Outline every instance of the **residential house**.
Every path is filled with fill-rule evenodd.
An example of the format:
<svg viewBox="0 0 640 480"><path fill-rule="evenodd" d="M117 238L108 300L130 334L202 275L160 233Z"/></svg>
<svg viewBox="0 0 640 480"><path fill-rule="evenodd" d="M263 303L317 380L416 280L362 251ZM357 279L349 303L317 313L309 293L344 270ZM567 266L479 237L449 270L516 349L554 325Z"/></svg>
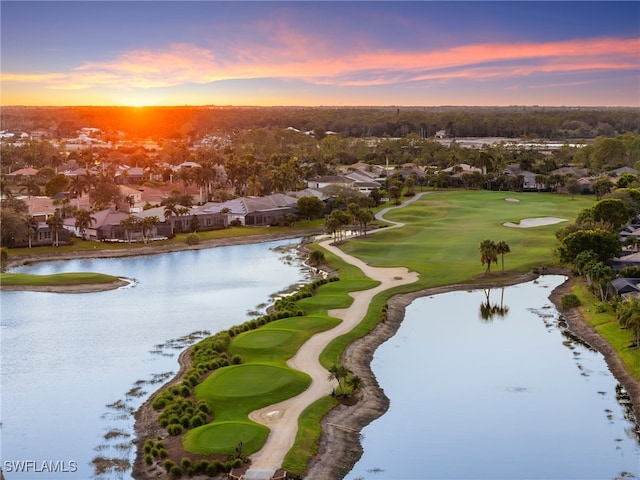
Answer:
<svg viewBox="0 0 640 480"><path fill-rule="evenodd" d="M125 239L124 227L121 225L121 221L129 217L128 213L117 211L114 207L96 212L92 212L91 216L95 219L90 227L86 230L85 235L86 239L101 241L117 241ZM64 220L64 228L76 236L81 237L81 232L75 227L75 218L68 218Z"/></svg>
<svg viewBox="0 0 640 480"><path fill-rule="evenodd" d="M230 222L236 220L242 225L251 226L265 226L277 224L281 217L286 214L295 214L297 211L297 198L279 193L261 197L246 197L238 198L221 203L210 202L200 207L202 211L210 213L218 213L226 216L226 221ZM228 214L222 214L223 209L228 209Z"/></svg>
<svg viewBox="0 0 640 480"><path fill-rule="evenodd" d="M609 284L609 293L626 299L630 296L635 296L640 297L640 279L628 278L624 278L620 277L612 280Z"/></svg>
<svg viewBox="0 0 640 480"><path fill-rule="evenodd" d="M329 186L335 186L345 188L354 188L355 180L343 175L337 175L333 176L324 176L312 178L307 180L307 184L308 188L318 189L322 189Z"/></svg>

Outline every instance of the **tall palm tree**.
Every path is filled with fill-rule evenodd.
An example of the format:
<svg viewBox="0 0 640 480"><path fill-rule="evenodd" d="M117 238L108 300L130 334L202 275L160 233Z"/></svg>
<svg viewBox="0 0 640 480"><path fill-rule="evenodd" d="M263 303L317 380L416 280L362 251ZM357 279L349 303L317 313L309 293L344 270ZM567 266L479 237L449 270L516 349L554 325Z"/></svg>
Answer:
<svg viewBox="0 0 640 480"><path fill-rule="evenodd" d="M619 322L622 327L633 332L634 338L634 343L636 347L640 344L640 298L636 297L631 297L619 305L617 313L617 317Z"/></svg>
<svg viewBox="0 0 640 480"><path fill-rule="evenodd" d="M56 209L55 213L49 216L46 221L49 226L53 231L54 235L54 246L57 247L59 246L59 231L63 226L63 219L60 214L60 210Z"/></svg>
<svg viewBox="0 0 640 480"><path fill-rule="evenodd" d="M498 258L497 247L494 241L490 240L485 240L480 243L480 249L479 247L481 260L482 265L487 265L487 268L485 272L485 275L489 274L490 272L491 263L497 263Z"/></svg>
<svg viewBox="0 0 640 480"><path fill-rule="evenodd" d="M145 244L148 243L149 236L153 229L159 222L159 218L156 216L149 216L151 217L146 217L142 220L141 224L142 230L143 240Z"/></svg>
<svg viewBox="0 0 640 480"><path fill-rule="evenodd" d="M28 232L28 247L31 248L32 246L32 239L38 231L39 223L35 217L30 215L25 218L25 223L27 227Z"/></svg>
<svg viewBox="0 0 640 480"><path fill-rule="evenodd" d="M500 255L501 255L502 270L504 273L504 255L511 252L509 245L504 241L501 241L496 244L496 253Z"/></svg>
<svg viewBox="0 0 640 480"><path fill-rule="evenodd" d="M96 218L92 216L90 211L83 209L78 209L74 212L75 222L75 226L80 232L81 237L86 240L86 230L90 228L96 220Z"/></svg>
<svg viewBox="0 0 640 480"><path fill-rule="evenodd" d="M232 210L227 207L225 207L221 209L220 212L223 216L224 222L224 228L226 229L228 226L228 218L231 211Z"/></svg>
<svg viewBox="0 0 640 480"><path fill-rule="evenodd" d="M179 216L179 209L178 205L174 202L170 201L165 204L164 209L164 215L165 221L169 221L171 228L171 237L174 234L173 229L173 224L171 221L171 217L175 216Z"/></svg>

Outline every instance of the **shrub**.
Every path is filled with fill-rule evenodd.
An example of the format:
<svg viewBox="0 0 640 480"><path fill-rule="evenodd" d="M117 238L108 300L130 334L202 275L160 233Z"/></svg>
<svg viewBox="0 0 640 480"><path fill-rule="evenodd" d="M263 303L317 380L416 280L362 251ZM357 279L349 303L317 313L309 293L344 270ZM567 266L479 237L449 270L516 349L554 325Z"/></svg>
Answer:
<svg viewBox="0 0 640 480"><path fill-rule="evenodd" d="M175 436L179 435L183 432L183 428L182 425L178 424L172 424L167 427L167 431L171 436Z"/></svg>
<svg viewBox="0 0 640 480"><path fill-rule="evenodd" d="M171 460L166 460L164 463L164 467L167 472L169 473L171 470L176 464Z"/></svg>
<svg viewBox="0 0 640 480"><path fill-rule="evenodd" d="M213 461L208 464L208 465L206 469L206 474L210 476L212 476L216 475L221 472L224 468L222 463L219 461Z"/></svg>
<svg viewBox="0 0 640 480"><path fill-rule="evenodd" d="M177 465L175 465L171 467L170 471L171 475L175 478L180 478L182 475L182 469Z"/></svg>
<svg viewBox="0 0 640 480"><path fill-rule="evenodd" d="M189 245L196 245L200 243L200 236L195 233L191 233L186 236L185 243Z"/></svg>
<svg viewBox="0 0 640 480"><path fill-rule="evenodd" d="M603 302L596 302L594 305L596 313L602 313L606 312L607 308L607 305Z"/></svg>
<svg viewBox="0 0 640 480"><path fill-rule="evenodd" d="M581 301L580 300L575 294L571 293L572 294L567 294L563 296L561 300L561 304L562 308L572 308L577 307L581 305Z"/></svg>
<svg viewBox="0 0 640 480"><path fill-rule="evenodd" d="M153 462L153 456L150 454L146 454L144 457L144 461L147 465L151 465Z"/></svg>

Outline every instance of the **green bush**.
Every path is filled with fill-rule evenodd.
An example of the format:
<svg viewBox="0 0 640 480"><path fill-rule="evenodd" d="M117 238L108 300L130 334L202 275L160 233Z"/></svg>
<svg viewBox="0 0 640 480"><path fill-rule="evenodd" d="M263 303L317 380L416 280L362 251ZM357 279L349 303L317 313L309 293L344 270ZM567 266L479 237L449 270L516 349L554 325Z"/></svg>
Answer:
<svg viewBox="0 0 640 480"><path fill-rule="evenodd" d="M164 467L167 472L169 473L174 466L176 466L175 462L174 462L171 460L166 460L164 463Z"/></svg>
<svg viewBox="0 0 640 480"><path fill-rule="evenodd" d="M191 233L186 236L185 243L189 245L196 245L200 243L200 236L195 233Z"/></svg>
<svg viewBox="0 0 640 480"><path fill-rule="evenodd" d="M146 454L144 457L144 461L147 465L151 465L153 462L153 456L150 454Z"/></svg>
<svg viewBox="0 0 640 480"><path fill-rule="evenodd" d="M599 301L594 304L595 309L596 313L604 313L607 311L607 307L606 303Z"/></svg>
<svg viewBox="0 0 640 480"><path fill-rule="evenodd" d="M167 427L167 431L171 436L175 436L179 435L183 432L183 428L182 425L178 424L172 424Z"/></svg>
<svg viewBox="0 0 640 480"><path fill-rule="evenodd" d="M577 307L581 305L581 301L580 300L575 294L571 293L572 294L567 294L562 297L561 302L561 307L564 308L572 308Z"/></svg>

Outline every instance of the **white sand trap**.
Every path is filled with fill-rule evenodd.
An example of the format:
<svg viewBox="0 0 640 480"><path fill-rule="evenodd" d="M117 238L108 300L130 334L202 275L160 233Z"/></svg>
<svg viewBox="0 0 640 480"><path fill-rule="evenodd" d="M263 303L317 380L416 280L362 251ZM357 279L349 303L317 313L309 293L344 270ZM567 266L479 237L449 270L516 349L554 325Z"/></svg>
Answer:
<svg viewBox="0 0 640 480"><path fill-rule="evenodd" d="M569 220L561 218L553 217L539 217L537 218L532 218L522 219L519 224L516 224L511 222L507 222L503 224L504 226L518 228L528 228L542 226L550 225L567 221Z"/></svg>
<svg viewBox="0 0 640 480"><path fill-rule="evenodd" d="M505 198L505 201L510 202L519 202L519 200L514 198Z"/></svg>

